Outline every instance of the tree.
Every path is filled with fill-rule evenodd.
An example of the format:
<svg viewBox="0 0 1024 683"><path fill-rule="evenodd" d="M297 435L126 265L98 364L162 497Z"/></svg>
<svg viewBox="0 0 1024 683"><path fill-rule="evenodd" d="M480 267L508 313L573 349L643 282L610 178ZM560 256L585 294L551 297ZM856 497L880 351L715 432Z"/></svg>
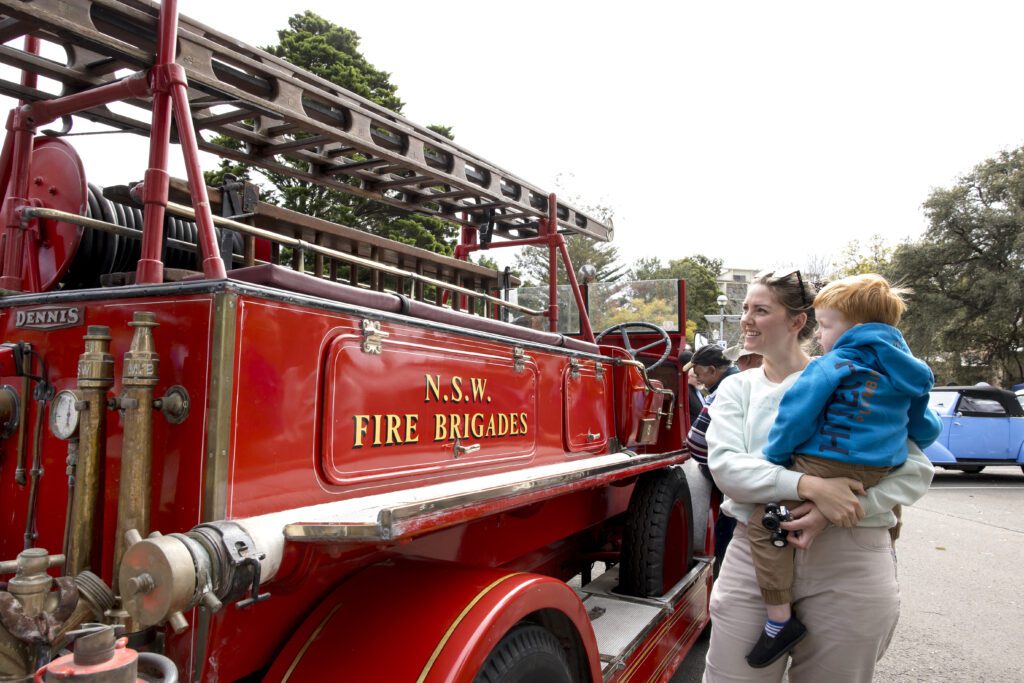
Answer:
<svg viewBox="0 0 1024 683"><path fill-rule="evenodd" d="M587 264L594 266L597 273L595 282L609 282L621 278L625 268L619 261L618 248L607 242L598 242L588 237L580 235L570 235L565 238L567 250L572 266L576 270L577 276L580 267ZM521 275L525 286L546 286L549 281L549 249L545 247L524 247L515 257L513 269ZM560 256L558 261L557 284L568 284L567 274Z"/></svg>
<svg viewBox="0 0 1024 683"><path fill-rule="evenodd" d="M682 279L686 281L686 311L688 322L693 323L694 329L706 332L710 331L710 324L705 320L704 315L715 315L719 313L717 298L721 293L717 279L721 272L723 264L722 259L713 259L699 254L679 259L671 260L664 266L658 257L641 258L635 261L629 272L629 279L635 280Z"/></svg>
<svg viewBox="0 0 1024 683"><path fill-rule="evenodd" d="M930 225L923 239L899 246L893 256L892 272L896 279L912 287L914 293L903 327L911 347L932 364L939 382L973 383L980 380L1011 383L1024 381L1024 177L1024 148L1001 154L978 165L951 188L935 189L923 205Z"/></svg>
<svg viewBox="0 0 1024 683"><path fill-rule="evenodd" d="M383 204L293 178L281 173L259 170L271 185L263 199L305 214L357 228L401 242L444 254L451 254L457 232L455 227L437 218L411 214ZM289 28L278 32L279 45L264 48L269 52L397 113L401 113L404 104L397 94L397 86L390 81L390 74L374 68L359 51L360 38L354 31L338 26L310 11L293 15L288 21ZM252 170L246 165L223 161L217 171L205 174L208 184L219 184L225 173L250 179ZM432 125L433 130L453 140L451 127ZM219 144L238 144L221 136ZM283 158L284 163L297 164L294 160Z"/></svg>
<svg viewBox="0 0 1024 683"><path fill-rule="evenodd" d="M876 233L863 242L856 239L850 241L843 249L840 256L833 264L837 277L843 277L860 274L875 273L887 276L891 275L894 248L886 244L884 237L880 234Z"/></svg>

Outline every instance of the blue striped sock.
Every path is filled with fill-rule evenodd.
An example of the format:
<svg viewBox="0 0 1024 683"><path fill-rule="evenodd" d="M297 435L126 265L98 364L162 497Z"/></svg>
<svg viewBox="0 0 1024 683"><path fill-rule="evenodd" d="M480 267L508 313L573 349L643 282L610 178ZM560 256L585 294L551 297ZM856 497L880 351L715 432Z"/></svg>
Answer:
<svg viewBox="0 0 1024 683"><path fill-rule="evenodd" d="M768 619L764 629L767 635L772 638L776 637L778 635L788 622L778 622Z"/></svg>

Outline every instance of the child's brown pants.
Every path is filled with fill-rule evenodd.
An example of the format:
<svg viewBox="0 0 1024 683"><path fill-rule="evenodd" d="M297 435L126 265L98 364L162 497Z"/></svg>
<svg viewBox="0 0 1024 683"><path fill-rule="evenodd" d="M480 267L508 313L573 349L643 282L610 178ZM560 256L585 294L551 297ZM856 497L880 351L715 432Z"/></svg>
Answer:
<svg viewBox="0 0 1024 683"><path fill-rule="evenodd" d="M761 521L765 511L765 506L759 506L749 521L748 532L755 573L765 603L770 605L789 604L794 600L792 590L794 575L794 548L790 543L781 548L772 545L771 532L762 525ZM845 477L859 481L868 489L876 484L893 468L852 464L820 457L796 454L790 470L825 478ZM780 501L781 505L791 509L804 501ZM896 512L898 523L890 532L893 537L898 536L900 511L897 507Z"/></svg>

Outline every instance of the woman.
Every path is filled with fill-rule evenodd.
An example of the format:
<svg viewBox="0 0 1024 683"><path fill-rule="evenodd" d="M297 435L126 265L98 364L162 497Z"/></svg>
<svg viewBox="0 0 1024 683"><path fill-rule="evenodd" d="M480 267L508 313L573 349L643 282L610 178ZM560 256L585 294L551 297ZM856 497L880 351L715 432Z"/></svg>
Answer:
<svg viewBox="0 0 1024 683"><path fill-rule="evenodd" d="M845 478L825 479L793 472L765 461L761 453L785 390L794 383L810 360L801 345L813 335L813 289L804 282L799 271L761 275L748 290L741 320L745 348L763 355L763 367L734 375L721 384L712 409L708 434L710 471L726 497L721 510L739 521L711 599L712 633L705 673L705 681L780 681L788 663L785 656L766 668L753 669L744 658L764 627L767 616L754 573L746 531L755 505L791 499L807 501L793 511L794 521L783 525L792 532L790 540L797 548L794 610L810 634L791 651L790 681L805 682L871 681L875 663L885 652L899 616L899 598L894 555L888 530L896 521L891 508L914 503L927 491L934 470L919 449L908 441L909 460L866 493L857 482Z"/></svg>

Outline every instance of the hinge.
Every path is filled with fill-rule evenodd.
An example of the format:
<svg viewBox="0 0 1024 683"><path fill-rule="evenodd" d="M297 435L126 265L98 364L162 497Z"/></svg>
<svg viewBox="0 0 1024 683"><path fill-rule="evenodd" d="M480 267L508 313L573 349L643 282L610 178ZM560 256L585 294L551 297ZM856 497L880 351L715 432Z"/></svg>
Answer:
<svg viewBox="0 0 1024 683"><path fill-rule="evenodd" d="M575 358L571 358L569 364L569 374L571 379L578 379L580 375L580 365L579 360Z"/></svg>
<svg viewBox="0 0 1024 683"><path fill-rule="evenodd" d="M523 371L525 368L525 362L529 357L525 355L525 350L521 347L514 347L513 351L514 371L518 373Z"/></svg>
<svg viewBox="0 0 1024 683"><path fill-rule="evenodd" d="M382 331L380 326L380 322L375 320L363 319L362 322L363 339L362 350L366 353L374 354L378 355L382 353L383 340L389 336L389 333Z"/></svg>

